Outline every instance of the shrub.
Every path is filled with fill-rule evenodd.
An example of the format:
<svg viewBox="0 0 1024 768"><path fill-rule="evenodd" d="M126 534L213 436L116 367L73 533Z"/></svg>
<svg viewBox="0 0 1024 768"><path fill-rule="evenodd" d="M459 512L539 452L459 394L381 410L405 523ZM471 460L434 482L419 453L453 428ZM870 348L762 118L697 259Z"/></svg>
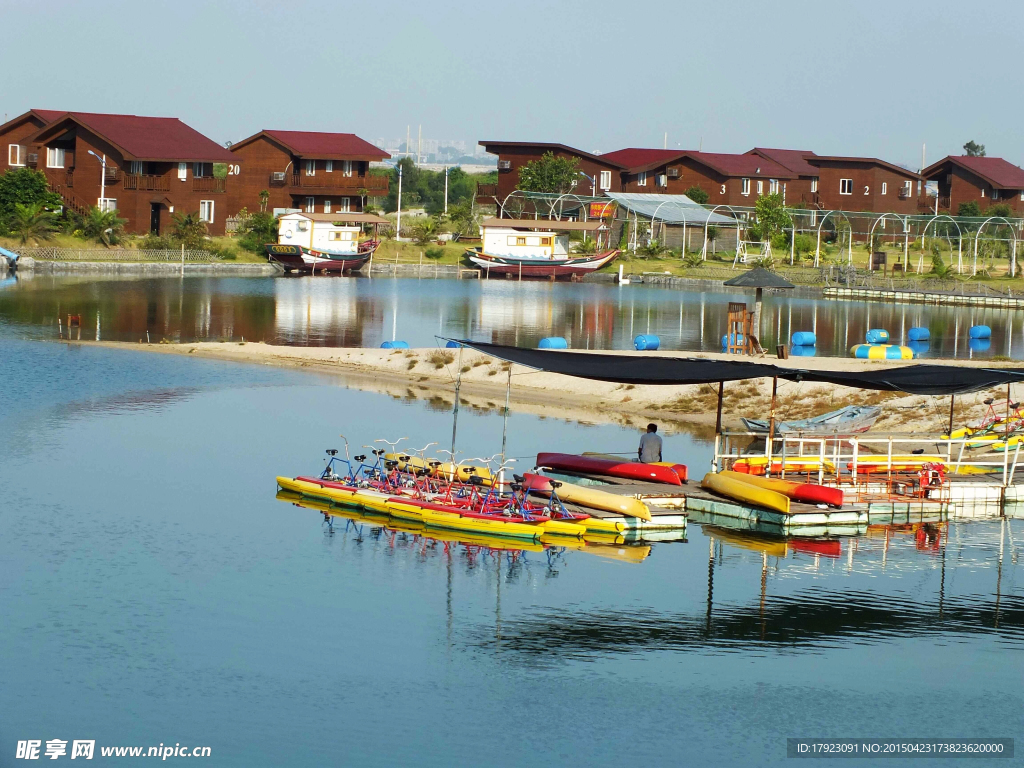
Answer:
<svg viewBox="0 0 1024 768"><path fill-rule="evenodd" d="M947 278L951 274L952 270L951 266L946 264L943 260L940 254L936 252L932 254L931 263L932 261L932 273L941 279Z"/></svg>
<svg viewBox="0 0 1024 768"><path fill-rule="evenodd" d="M684 266L691 268L699 267L703 262L700 252L686 254L683 258Z"/></svg>
<svg viewBox="0 0 1024 768"><path fill-rule="evenodd" d="M174 246L169 239L158 235L151 232L137 241L137 248L145 250L168 250Z"/></svg>
<svg viewBox="0 0 1024 768"><path fill-rule="evenodd" d="M703 205L707 203L709 199L709 194L698 186L694 185L683 191L685 192L682 193L688 197L696 203Z"/></svg>
<svg viewBox="0 0 1024 768"><path fill-rule="evenodd" d="M172 238L190 250L197 250L204 247L207 234L206 223L199 218L199 213L177 213L172 216Z"/></svg>
<svg viewBox="0 0 1024 768"><path fill-rule="evenodd" d="M256 253L262 253L266 244L276 243L278 236L278 219L270 213L260 212L249 213L243 208L238 215L239 223L236 231L239 246L248 251Z"/></svg>
<svg viewBox="0 0 1024 768"><path fill-rule="evenodd" d="M454 362L455 358L454 354L448 351L438 350L434 350L427 359L427 362L431 363L436 370Z"/></svg>
<svg viewBox="0 0 1024 768"><path fill-rule="evenodd" d="M964 217L980 217L981 213L980 204L976 201L968 201L958 204L957 216Z"/></svg>
<svg viewBox="0 0 1024 768"><path fill-rule="evenodd" d="M797 234L795 238L794 248L797 253L813 253L816 249L816 238L813 236L805 234Z"/></svg>
<svg viewBox="0 0 1024 768"><path fill-rule="evenodd" d="M433 246L435 247L429 247L425 249L424 254L426 258L435 260L440 259L445 255L445 249L442 247Z"/></svg>
<svg viewBox="0 0 1024 768"><path fill-rule="evenodd" d="M81 229L84 236L101 242L108 247L118 243L123 233L124 225L127 220L119 218L116 210L102 211L94 205L82 219L81 224Z"/></svg>

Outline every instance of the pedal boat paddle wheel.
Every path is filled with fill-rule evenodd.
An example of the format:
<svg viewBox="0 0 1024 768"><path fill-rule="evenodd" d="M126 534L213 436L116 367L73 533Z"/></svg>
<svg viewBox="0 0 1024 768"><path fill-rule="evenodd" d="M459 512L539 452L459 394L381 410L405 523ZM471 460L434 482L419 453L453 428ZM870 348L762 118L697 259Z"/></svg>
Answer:
<svg viewBox="0 0 1024 768"><path fill-rule="evenodd" d="M268 260L281 266L287 271L315 274L322 273L346 274L361 269L371 258L380 243L378 232L379 226L388 223L386 219L372 214L362 213L296 213L283 214L279 220L278 243L265 246ZM367 225L373 226L373 236L367 240L359 240Z"/></svg>
<svg viewBox="0 0 1024 768"><path fill-rule="evenodd" d="M488 218L481 223L481 246L465 251L469 260L489 276L493 274L524 278L573 279L597 270L614 260L620 251L608 248L610 234L607 226L602 220L582 221L562 221L546 219L522 219ZM597 249L593 254L571 253L570 248L570 236L571 232L582 232L585 238L596 241Z"/></svg>

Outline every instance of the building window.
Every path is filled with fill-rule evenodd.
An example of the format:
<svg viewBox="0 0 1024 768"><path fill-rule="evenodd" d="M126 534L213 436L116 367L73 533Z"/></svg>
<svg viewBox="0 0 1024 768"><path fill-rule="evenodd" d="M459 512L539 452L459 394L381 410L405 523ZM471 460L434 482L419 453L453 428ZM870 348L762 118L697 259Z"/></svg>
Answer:
<svg viewBox="0 0 1024 768"><path fill-rule="evenodd" d="M913 183L910 179L904 182L903 187L904 196L909 198L911 196L913 188Z"/></svg>
<svg viewBox="0 0 1024 768"><path fill-rule="evenodd" d="M347 177L351 177L353 174L353 161L347 160L342 161L342 170L343 176Z"/></svg>
<svg viewBox="0 0 1024 768"><path fill-rule="evenodd" d="M21 146L16 144L9 144L9 165L14 166L25 166L25 158Z"/></svg>
<svg viewBox="0 0 1024 768"><path fill-rule="evenodd" d="M314 213L315 203L315 197L306 197L306 201L305 212L310 213Z"/></svg>
<svg viewBox="0 0 1024 768"><path fill-rule="evenodd" d="M342 197L340 203L340 211L346 213L351 212L351 198L347 197Z"/></svg>
<svg viewBox="0 0 1024 768"><path fill-rule="evenodd" d="M769 179L769 194L777 194L779 191L779 181L776 179Z"/></svg>
<svg viewBox="0 0 1024 768"><path fill-rule="evenodd" d="M600 171L600 189L604 191L609 191L611 187L611 171Z"/></svg>
<svg viewBox="0 0 1024 768"><path fill-rule="evenodd" d="M999 199L999 191L998 189L994 189L992 190L991 199L994 201Z"/></svg>
<svg viewBox="0 0 1024 768"><path fill-rule="evenodd" d="M541 245L544 246L551 246L551 238L549 237L544 237L542 238L541 239Z"/></svg>
<svg viewBox="0 0 1024 768"><path fill-rule="evenodd" d="M305 176L315 176L315 160L306 160L305 163Z"/></svg>
<svg viewBox="0 0 1024 768"><path fill-rule="evenodd" d="M667 174L660 174L656 176L657 182L657 186L662 187L667 187Z"/></svg>
<svg viewBox="0 0 1024 768"><path fill-rule="evenodd" d="M331 213L331 202L329 199L325 199L323 207L324 213Z"/></svg>
<svg viewBox="0 0 1024 768"><path fill-rule="evenodd" d="M758 179L757 184L757 193L759 196L763 194L763 181Z"/></svg>
<svg viewBox="0 0 1024 768"><path fill-rule="evenodd" d="M200 220L207 223L213 223L214 219L214 200L201 200L199 212L200 214Z"/></svg>
<svg viewBox="0 0 1024 768"><path fill-rule="evenodd" d="M810 189L811 193L818 193L818 181L819 181L817 177L813 177L811 180L811 187Z"/></svg>
<svg viewBox="0 0 1024 768"><path fill-rule="evenodd" d="M1023 201L1024 201L1024 190L1021 190L1020 195L1020 200Z"/></svg>
<svg viewBox="0 0 1024 768"><path fill-rule="evenodd" d="M142 175L144 166L142 161L136 161L132 160L134 161L129 161L129 173L135 175Z"/></svg>
<svg viewBox="0 0 1024 768"><path fill-rule="evenodd" d="M65 168L65 149L47 147L47 168Z"/></svg>
<svg viewBox="0 0 1024 768"><path fill-rule="evenodd" d="M186 181L187 177L187 163L183 162L179 162L178 167L177 176L180 181Z"/></svg>
<svg viewBox="0 0 1024 768"><path fill-rule="evenodd" d="M199 162L193 162L193 177L203 177L203 163Z"/></svg>
<svg viewBox="0 0 1024 768"><path fill-rule="evenodd" d="M980 191L980 195L983 199L985 196L985 190L983 187Z"/></svg>
<svg viewBox="0 0 1024 768"><path fill-rule="evenodd" d="M326 161L325 162L325 172L330 173L334 172L333 171L333 162L332 160L328 160Z"/></svg>
<svg viewBox="0 0 1024 768"><path fill-rule="evenodd" d="M98 206L101 211L105 212L117 210L117 199L111 198L100 198L98 201Z"/></svg>
<svg viewBox="0 0 1024 768"><path fill-rule="evenodd" d="M853 183L852 179L840 179L840 195L853 195Z"/></svg>
<svg viewBox="0 0 1024 768"><path fill-rule="evenodd" d="M638 173L637 178L637 186L647 186L647 171L643 171Z"/></svg>
<svg viewBox="0 0 1024 768"><path fill-rule="evenodd" d="M742 178L741 181L741 194L745 196L750 194L750 178Z"/></svg>
<svg viewBox="0 0 1024 768"><path fill-rule="evenodd" d="M882 181L881 186L880 194L884 196L885 195L887 194L887 183Z"/></svg>

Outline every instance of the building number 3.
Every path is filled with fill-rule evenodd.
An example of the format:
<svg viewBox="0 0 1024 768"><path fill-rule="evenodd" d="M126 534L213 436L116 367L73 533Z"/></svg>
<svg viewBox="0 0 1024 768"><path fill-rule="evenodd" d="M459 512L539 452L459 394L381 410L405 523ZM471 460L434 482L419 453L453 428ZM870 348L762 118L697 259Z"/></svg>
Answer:
<svg viewBox="0 0 1024 768"><path fill-rule="evenodd" d="M240 174L240 166L236 164L229 164L227 167L228 175L232 176Z"/></svg>

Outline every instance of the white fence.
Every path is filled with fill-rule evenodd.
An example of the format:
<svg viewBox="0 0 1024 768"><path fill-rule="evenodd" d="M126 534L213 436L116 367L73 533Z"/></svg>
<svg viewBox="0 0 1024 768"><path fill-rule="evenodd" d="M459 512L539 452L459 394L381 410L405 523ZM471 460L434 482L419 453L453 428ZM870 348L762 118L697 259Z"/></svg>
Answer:
<svg viewBox="0 0 1024 768"><path fill-rule="evenodd" d="M134 249L73 249L50 247L27 247L14 249L20 256L33 258L42 261L109 261L132 262L211 262L221 261L219 256L204 250L176 250L172 249L160 250Z"/></svg>

